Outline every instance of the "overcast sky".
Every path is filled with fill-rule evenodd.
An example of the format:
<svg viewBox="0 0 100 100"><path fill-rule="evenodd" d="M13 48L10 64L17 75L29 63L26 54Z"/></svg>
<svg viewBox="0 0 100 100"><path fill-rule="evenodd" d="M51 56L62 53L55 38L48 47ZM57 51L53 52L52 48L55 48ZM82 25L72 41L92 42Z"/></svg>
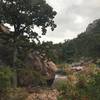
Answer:
<svg viewBox="0 0 100 100"><path fill-rule="evenodd" d="M57 15L55 19L55 23L57 24L57 28L52 32L53 31L48 30L47 35L42 37L42 40L47 41L53 41L55 43L62 42L66 39L70 39L74 38L80 33L84 31L85 31L86 28L89 23L98 18L100 18L100 0L46 0L54 9L55 10L57 11Z"/></svg>

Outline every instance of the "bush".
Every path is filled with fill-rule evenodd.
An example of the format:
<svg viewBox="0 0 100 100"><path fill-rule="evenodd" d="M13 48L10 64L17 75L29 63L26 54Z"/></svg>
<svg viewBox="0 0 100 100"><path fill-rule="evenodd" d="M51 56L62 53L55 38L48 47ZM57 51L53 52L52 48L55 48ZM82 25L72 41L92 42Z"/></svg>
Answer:
<svg viewBox="0 0 100 100"><path fill-rule="evenodd" d="M0 67L0 90L5 89L9 87L11 87L11 81L13 74L12 70L8 67Z"/></svg>
<svg viewBox="0 0 100 100"><path fill-rule="evenodd" d="M4 97L2 97L2 100L26 100L27 96L28 98L28 93L25 89L21 88L17 88L13 89L14 88L10 88L6 90L4 94Z"/></svg>
<svg viewBox="0 0 100 100"><path fill-rule="evenodd" d="M67 81L61 81L59 84L57 89L58 89L61 94L60 95L58 98L58 100L66 100L67 97L67 100L71 100L75 99L76 100L78 96L78 93L76 89L76 84L75 86L76 82L76 79L75 76L71 75L67 77ZM75 80L73 80L74 78Z"/></svg>
<svg viewBox="0 0 100 100"><path fill-rule="evenodd" d="M94 81L89 83L88 90L88 94L90 98L90 100L100 100L100 73L98 73L94 75Z"/></svg>
<svg viewBox="0 0 100 100"><path fill-rule="evenodd" d="M24 69L22 69L18 70L18 82L19 86L26 86L24 87L32 86L36 86L46 84L46 80L45 79L39 72L26 68Z"/></svg>
<svg viewBox="0 0 100 100"><path fill-rule="evenodd" d="M58 100L67 100L65 99L70 100L79 100L78 95L79 97L78 90L77 92L76 87L68 83L61 85L60 89L59 87L60 93L60 97L59 95Z"/></svg>
<svg viewBox="0 0 100 100"><path fill-rule="evenodd" d="M58 100L67 100L65 99L70 100L100 100L100 72L97 70L100 70L100 69L96 68L95 65L92 64L88 66L84 72L85 73L81 72L77 73L72 75L73 74L69 74L67 77L67 81L64 83L60 82L60 86L59 84L58 89L59 90L61 94L60 95L58 98Z"/></svg>
<svg viewBox="0 0 100 100"><path fill-rule="evenodd" d="M67 80L61 80L57 81L58 82L54 85L55 89L56 87L59 91L62 90L61 92L65 93L66 91L67 86L66 81Z"/></svg>

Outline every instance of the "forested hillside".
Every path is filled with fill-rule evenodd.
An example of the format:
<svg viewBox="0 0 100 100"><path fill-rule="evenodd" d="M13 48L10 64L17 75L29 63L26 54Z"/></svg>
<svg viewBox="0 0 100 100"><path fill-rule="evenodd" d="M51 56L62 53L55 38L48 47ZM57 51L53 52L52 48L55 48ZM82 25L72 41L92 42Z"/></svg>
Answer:
<svg viewBox="0 0 100 100"><path fill-rule="evenodd" d="M92 23L90 24L89 24L85 32L84 32L79 35L78 36L78 37L72 40L66 41L64 44L63 49L65 53L64 55L66 55L65 58L66 56L65 60L72 60L76 59L77 60L83 57L90 58L91 58L95 59L100 57L100 52L99 54L100 48L100 19L96 20Z"/></svg>
<svg viewBox="0 0 100 100"><path fill-rule="evenodd" d="M52 46L49 45L49 41L47 44L51 47L47 50L49 50L49 52L46 53L49 53L50 51L50 50L52 51L51 55L53 55L52 58L55 62L59 63L63 62L70 63L74 61L79 61L81 59L96 59L100 58L100 52L99 54L100 48L100 19L96 19L98 20L93 21L93 23L89 24L85 31L78 35L77 38L75 38L71 40L67 40L63 43L55 44L52 43Z"/></svg>

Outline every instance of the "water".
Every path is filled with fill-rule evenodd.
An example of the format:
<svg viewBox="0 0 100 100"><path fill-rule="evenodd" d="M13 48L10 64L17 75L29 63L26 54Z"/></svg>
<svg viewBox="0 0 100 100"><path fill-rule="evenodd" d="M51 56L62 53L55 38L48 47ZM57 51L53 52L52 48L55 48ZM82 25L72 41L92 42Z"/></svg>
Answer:
<svg viewBox="0 0 100 100"><path fill-rule="evenodd" d="M67 77L68 76L56 74L55 77L55 79L66 79Z"/></svg>

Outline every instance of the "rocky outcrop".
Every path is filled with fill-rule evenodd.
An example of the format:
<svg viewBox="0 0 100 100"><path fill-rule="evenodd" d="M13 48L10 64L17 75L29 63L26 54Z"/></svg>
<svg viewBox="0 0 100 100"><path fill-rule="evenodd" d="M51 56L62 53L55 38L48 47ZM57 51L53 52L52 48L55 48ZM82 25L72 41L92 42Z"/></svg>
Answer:
<svg viewBox="0 0 100 100"><path fill-rule="evenodd" d="M86 33L100 33L100 19L97 19L90 24L88 26L86 29Z"/></svg>
<svg viewBox="0 0 100 100"><path fill-rule="evenodd" d="M26 61L26 66L30 67L35 70L40 72L42 75L46 75L48 79L51 78L52 78L53 74L56 72L57 68L55 64L51 61L46 60L48 59L43 60L43 57L39 54L36 52L34 52L30 54L29 55Z"/></svg>
<svg viewBox="0 0 100 100"><path fill-rule="evenodd" d="M48 61L48 60L43 58L43 56L42 56L37 52L32 52L34 53L30 53L27 58L25 62L26 67L28 67L32 69L33 70L37 71L38 72L43 76L45 76L46 80L47 78L47 82L50 86L51 85L55 77L55 72L57 71L57 67L56 66L52 61Z"/></svg>

